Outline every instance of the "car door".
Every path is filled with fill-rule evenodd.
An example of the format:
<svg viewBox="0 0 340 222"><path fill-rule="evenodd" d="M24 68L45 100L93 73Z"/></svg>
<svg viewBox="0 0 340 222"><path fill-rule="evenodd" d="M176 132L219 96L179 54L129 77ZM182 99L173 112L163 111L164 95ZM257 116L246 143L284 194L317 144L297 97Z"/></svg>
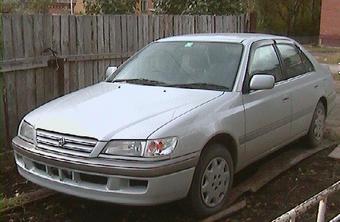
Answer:
<svg viewBox="0 0 340 222"><path fill-rule="evenodd" d="M254 42L252 46L247 69L247 76L244 84L243 101L245 112L245 136L244 140L246 149L247 157L250 162L264 155L284 143L289 139L291 127L291 97L285 76L282 71L282 67L276 50L274 46L274 41L267 41ZM248 86L252 76L258 73L271 74L275 76L276 82L274 88L265 90L250 91Z"/></svg>
<svg viewBox="0 0 340 222"><path fill-rule="evenodd" d="M291 130L292 137L299 137L308 131L312 118L314 110L319 99L320 92L319 91L322 85L322 78L318 76L312 64L304 53L292 42L282 41L277 41L276 46L283 62L283 66L287 76L287 83L291 89L292 111L292 132Z"/></svg>

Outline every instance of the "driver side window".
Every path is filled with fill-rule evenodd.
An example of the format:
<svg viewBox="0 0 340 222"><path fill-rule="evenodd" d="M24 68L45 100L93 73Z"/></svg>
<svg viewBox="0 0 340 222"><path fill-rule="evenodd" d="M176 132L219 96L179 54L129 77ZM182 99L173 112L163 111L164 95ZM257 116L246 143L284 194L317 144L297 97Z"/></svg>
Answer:
<svg viewBox="0 0 340 222"><path fill-rule="evenodd" d="M279 60L273 46L271 45L265 45L267 46L262 46L256 49L251 59L250 65L249 68L249 73L250 77L255 74L257 73L270 74L274 75L276 82L278 82L285 79L284 78L284 77L281 69Z"/></svg>

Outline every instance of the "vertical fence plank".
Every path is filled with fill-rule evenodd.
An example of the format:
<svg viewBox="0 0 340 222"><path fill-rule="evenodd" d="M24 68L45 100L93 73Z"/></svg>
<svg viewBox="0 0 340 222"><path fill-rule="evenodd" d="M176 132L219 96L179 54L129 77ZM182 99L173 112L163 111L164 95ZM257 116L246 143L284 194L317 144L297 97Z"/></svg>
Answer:
<svg viewBox="0 0 340 222"><path fill-rule="evenodd" d="M61 39L60 20L60 16L53 16L52 19L53 24L52 29L52 49L56 51L59 56L61 53ZM53 73L53 98L55 98L59 96L61 94L60 89L61 88L60 84L62 84L60 81L60 77L58 74L59 69L63 68L59 63L58 66Z"/></svg>
<svg viewBox="0 0 340 222"><path fill-rule="evenodd" d="M17 104L16 99L15 72L3 73L4 79L4 90L5 88L4 96L4 112L5 116L6 142L6 147L9 147L10 143L10 139L14 137L16 133L17 125ZM6 35L3 35L3 59L10 59L14 57L14 49L13 47L14 43L12 33L12 17L6 14L2 16L2 21L3 33L7 32Z"/></svg>
<svg viewBox="0 0 340 222"><path fill-rule="evenodd" d="M143 23L143 47L149 43L148 32L149 34L148 18L150 18L146 15L142 15Z"/></svg>
<svg viewBox="0 0 340 222"><path fill-rule="evenodd" d="M98 54L98 47L97 42L98 42L97 38L98 36L97 16L93 16L91 17L92 23L91 25L92 29L92 38L91 40L92 54ZM93 61L92 64L92 81L94 84L99 82L98 73L98 61Z"/></svg>
<svg viewBox="0 0 340 222"><path fill-rule="evenodd" d="M44 49L46 49L46 54L51 55L51 52L47 50L48 48L52 48L52 29L53 23L52 16L48 15L44 15L43 18L43 35L44 35L43 39ZM54 94L54 90L53 86L55 71L55 67L50 67L44 70L44 83L45 87L44 90L45 100L46 102L52 99Z"/></svg>
<svg viewBox="0 0 340 222"><path fill-rule="evenodd" d="M84 54L84 17L82 16L78 16L76 21L77 23L77 53L80 54ZM85 66L84 62L80 61L82 62L78 62L78 84L79 88L83 88L85 85L85 75L84 71L85 69L84 64Z"/></svg>
<svg viewBox="0 0 340 222"><path fill-rule="evenodd" d="M181 23L180 21L181 25L181 34L188 34L189 32L188 21L187 17L188 17L187 15L183 15L182 17L181 15Z"/></svg>
<svg viewBox="0 0 340 222"><path fill-rule="evenodd" d="M148 41L149 43L153 41L154 37L153 30L154 29L153 26L154 28L153 17L154 16L150 15L148 17Z"/></svg>
<svg viewBox="0 0 340 222"><path fill-rule="evenodd" d="M26 115L29 111L33 110L36 106L36 97L35 93L36 89L35 81L36 83L35 75L35 71L33 70L29 70L21 72L26 76L26 81L27 85L23 86L21 86L25 89L25 93L20 96L26 97L27 105L26 109L22 115ZM33 57L34 57L34 51L33 44L34 40L33 35L33 15L29 15L24 17L23 22L23 31L24 35L25 35L23 39L24 43L24 48L25 56L26 58Z"/></svg>
<svg viewBox="0 0 340 222"><path fill-rule="evenodd" d="M77 32L76 17L74 16L69 16L69 51L70 55L74 55L77 54ZM70 87L69 85L70 92L77 90L79 88L77 71L78 69L77 64L73 62L70 62L69 65L69 81Z"/></svg>
<svg viewBox="0 0 340 222"><path fill-rule="evenodd" d="M15 81L16 97L11 99L16 99L17 109L17 116L15 121L16 128L23 115L27 109L27 101L25 98L25 90L24 86L27 85L26 75L21 78L20 73L21 75L20 71L16 71L14 75L15 75ZM13 29L12 30L13 36L14 50L14 54L15 58L23 58L24 56L23 30L22 23L22 15L14 15L12 18L12 25Z"/></svg>
<svg viewBox="0 0 340 222"><path fill-rule="evenodd" d="M194 25L195 27L194 18L195 17L191 16L189 18L189 24L188 22L189 28L189 33L192 34L195 32L195 28Z"/></svg>
<svg viewBox="0 0 340 222"><path fill-rule="evenodd" d="M116 36L115 37L117 30L115 28L115 17L114 15L110 15L109 18L109 31L110 29L109 35L109 39L110 45L109 43L110 48L109 49L110 53L114 53L114 49L116 42L115 38ZM116 66L118 65L116 60L113 60L111 63L111 65L115 65Z"/></svg>
<svg viewBox="0 0 340 222"><path fill-rule="evenodd" d="M61 41L60 20L60 16L58 15L52 17L52 24L53 22L52 31L52 49L57 52L57 55L61 55ZM55 98L61 95L60 87L61 85L59 73L59 69L62 69L62 64L58 64L58 65L54 71L53 74L53 98Z"/></svg>
<svg viewBox="0 0 340 222"><path fill-rule="evenodd" d="M245 15L241 15L241 32L247 32L247 30L245 30L246 16Z"/></svg>
<svg viewBox="0 0 340 222"><path fill-rule="evenodd" d="M104 25L103 16L98 16L97 19L97 27L98 25L97 33L97 37L98 53L103 53L105 52L104 43ZM101 60L98 65L98 79L100 80L104 79L105 65L105 61Z"/></svg>
<svg viewBox="0 0 340 222"><path fill-rule="evenodd" d="M167 27L166 36L173 36L174 34L174 16L172 15L166 15L166 18L167 22L166 20Z"/></svg>
<svg viewBox="0 0 340 222"><path fill-rule="evenodd" d="M125 60L125 56L126 56L128 51L127 38L127 17L123 15L122 14L121 19L122 36L122 54Z"/></svg>
<svg viewBox="0 0 340 222"><path fill-rule="evenodd" d="M203 24L202 19L202 17L198 15L196 16L195 17L196 22L195 24L196 28L195 26L195 33L201 33L203 32L202 27L202 22Z"/></svg>
<svg viewBox="0 0 340 222"><path fill-rule="evenodd" d="M223 26L222 21L222 16L216 16L215 19L215 31L216 33L220 33L224 32L222 30L222 24Z"/></svg>
<svg viewBox="0 0 340 222"><path fill-rule="evenodd" d="M137 20L135 15L128 15L127 18L127 38L128 54L130 55L134 53L136 51L138 42L137 37Z"/></svg>
<svg viewBox="0 0 340 222"><path fill-rule="evenodd" d="M121 55L122 55L122 37L121 32L122 34L121 27L121 16L115 16L114 24L114 28L115 32L114 39L114 54ZM126 58L122 58L121 56L121 58L117 60L117 66L121 64Z"/></svg>
<svg viewBox="0 0 340 222"><path fill-rule="evenodd" d="M90 48L92 47L91 42L91 35L92 31L91 20L91 16L83 16L83 28L84 40L83 38L84 44L84 54L91 54L92 49ZM85 61L84 73L85 77L85 86L88 86L93 84L92 79L92 61Z"/></svg>
<svg viewBox="0 0 340 222"><path fill-rule="evenodd" d="M69 16L65 15L61 16L61 55L69 55L70 51L69 50ZM64 66L63 69L64 72L62 77L60 78L61 80L60 85L61 83L62 89L62 93L64 94L68 94L70 91L70 68L69 63L64 62L66 63L62 64L59 64Z"/></svg>
<svg viewBox="0 0 340 222"><path fill-rule="evenodd" d="M37 56L42 55L44 49L43 46L44 42L43 41L43 16L41 15L35 15L33 19L34 19L33 23L34 29L33 34L34 32L34 49L35 53L33 53ZM42 105L45 101L45 95L44 74L44 70L40 68L35 70L36 82L35 81L36 89L36 105L38 106Z"/></svg>
<svg viewBox="0 0 340 222"><path fill-rule="evenodd" d="M137 17L138 25L138 49L141 49L144 45L144 40L143 25L144 20L142 19L145 17L141 16L139 16Z"/></svg>
<svg viewBox="0 0 340 222"><path fill-rule="evenodd" d="M164 21L165 23L165 17L162 15L158 16L159 18L159 38L164 38L165 36L165 26Z"/></svg>
<svg viewBox="0 0 340 222"><path fill-rule="evenodd" d="M230 26L231 22L231 19L230 21L229 16L223 16L223 32L232 32L234 31L230 29L231 25Z"/></svg>
<svg viewBox="0 0 340 222"><path fill-rule="evenodd" d="M131 55L135 53L138 49L138 22L137 17L138 16L134 15L132 17L132 39L133 43L131 44L133 44L132 48Z"/></svg>
<svg viewBox="0 0 340 222"><path fill-rule="evenodd" d="M174 29L173 34L175 35L179 35L180 33L179 26L179 22L180 16L176 15L174 15L173 20L173 31Z"/></svg>
<svg viewBox="0 0 340 222"><path fill-rule="evenodd" d="M152 39L156 40L159 39L159 27L160 23L159 22L159 16L153 16L153 20L154 34L154 38Z"/></svg>
<svg viewBox="0 0 340 222"><path fill-rule="evenodd" d="M127 18L127 45L128 49L127 50L128 54L132 53L133 51L133 41L134 29L133 25L134 27L133 20L133 15L128 15Z"/></svg>
<svg viewBox="0 0 340 222"><path fill-rule="evenodd" d="M103 21L104 39L104 51L105 53L109 53L110 49L110 31L109 22L110 16L108 15L104 15ZM114 62L110 60L109 62L108 60L108 64L110 64Z"/></svg>
<svg viewBox="0 0 340 222"><path fill-rule="evenodd" d="M214 31L213 27L214 25L214 19L213 21L212 16L208 15L210 16L206 16L207 27L206 31L209 33L215 32Z"/></svg>

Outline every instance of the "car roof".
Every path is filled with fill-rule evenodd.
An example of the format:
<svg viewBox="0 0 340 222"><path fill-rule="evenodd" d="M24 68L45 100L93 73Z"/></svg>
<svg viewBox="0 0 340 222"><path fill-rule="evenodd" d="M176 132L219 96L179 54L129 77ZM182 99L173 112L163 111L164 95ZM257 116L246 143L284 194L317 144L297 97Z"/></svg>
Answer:
<svg viewBox="0 0 340 222"><path fill-rule="evenodd" d="M170 37L165 38L157 40L156 42L164 42L185 41L197 41L218 42L229 42L234 43L253 42L261 40L273 39L277 39L286 40L292 41L292 40L286 37L279 36L267 34L253 33L204 33L200 34L196 34L182 35Z"/></svg>

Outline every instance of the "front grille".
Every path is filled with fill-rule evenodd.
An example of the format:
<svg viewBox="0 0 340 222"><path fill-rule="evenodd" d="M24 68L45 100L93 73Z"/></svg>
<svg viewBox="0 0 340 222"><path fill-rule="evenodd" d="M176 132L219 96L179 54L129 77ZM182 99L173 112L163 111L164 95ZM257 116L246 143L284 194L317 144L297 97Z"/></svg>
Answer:
<svg viewBox="0 0 340 222"><path fill-rule="evenodd" d="M62 153L66 154L75 155L88 156L93 150L97 143L97 140L93 138L82 137L64 134L49 131L38 129L36 133L36 137L37 147L39 149L57 153Z"/></svg>

